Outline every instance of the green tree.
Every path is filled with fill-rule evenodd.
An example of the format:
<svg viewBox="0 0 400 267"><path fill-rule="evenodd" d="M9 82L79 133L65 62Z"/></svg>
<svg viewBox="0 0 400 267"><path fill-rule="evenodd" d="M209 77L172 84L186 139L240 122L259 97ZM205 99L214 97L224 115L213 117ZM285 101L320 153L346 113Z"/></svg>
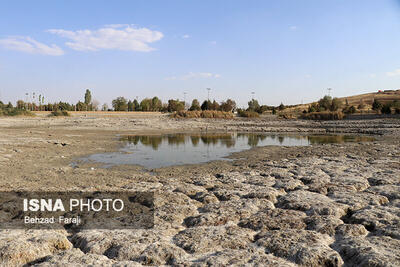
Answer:
<svg viewBox="0 0 400 267"><path fill-rule="evenodd" d="M212 102L210 100L206 100L202 103L201 108L201 110L211 110Z"/></svg>
<svg viewBox="0 0 400 267"><path fill-rule="evenodd" d="M8 104L6 106L7 109L12 109L13 107L12 103L10 102L8 102Z"/></svg>
<svg viewBox="0 0 400 267"><path fill-rule="evenodd" d="M61 102L61 100L58 104L57 102L57 109L62 110L68 111L72 111L74 110L73 105L70 104L66 102Z"/></svg>
<svg viewBox="0 0 400 267"><path fill-rule="evenodd" d="M134 111L134 105L132 101L130 99L128 102L128 111Z"/></svg>
<svg viewBox="0 0 400 267"><path fill-rule="evenodd" d="M79 111L83 111L87 110L87 105L84 103L80 101L76 104L76 110ZM54 110L58 109L55 107L56 105L57 104L53 105L53 110Z"/></svg>
<svg viewBox="0 0 400 267"><path fill-rule="evenodd" d="M128 101L123 97L118 97L112 101L112 105L114 109L114 111L127 111L128 109Z"/></svg>
<svg viewBox="0 0 400 267"><path fill-rule="evenodd" d="M151 110L154 111L160 111L162 108L162 102L159 98L155 96L155 97L152 98L151 103Z"/></svg>
<svg viewBox="0 0 400 267"><path fill-rule="evenodd" d="M372 109L376 111L380 111L381 110L383 106L382 103L381 104L378 100L374 99L372 106Z"/></svg>
<svg viewBox="0 0 400 267"><path fill-rule="evenodd" d="M25 104L24 101L20 100L18 100L16 104L17 109L24 109L25 108Z"/></svg>
<svg viewBox="0 0 400 267"><path fill-rule="evenodd" d="M261 105L258 110L258 113L262 114L263 113L270 109L267 105Z"/></svg>
<svg viewBox="0 0 400 267"><path fill-rule="evenodd" d="M282 102L278 107L279 110L281 111L285 109L285 106Z"/></svg>
<svg viewBox="0 0 400 267"><path fill-rule="evenodd" d="M138 100L135 99L133 102L134 107L134 111L140 111L140 105L138 101Z"/></svg>
<svg viewBox="0 0 400 267"><path fill-rule="evenodd" d="M151 111L152 109L152 100L148 98L146 98L142 100L140 104L141 111Z"/></svg>
<svg viewBox="0 0 400 267"><path fill-rule="evenodd" d="M330 110L333 111L337 111L340 107L341 109L342 104L342 101L338 98L333 98L331 103Z"/></svg>
<svg viewBox="0 0 400 267"><path fill-rule="evenodd" d="M184 102L177 100L179 99L175 100L172 99L168 100L168 106L167 108L168 112L180 111L184 110L185 107Z"/></svg>
<svg viewBox="0 0 400 267"><path fill-rule="evenodd" d="M220 109L220 105L214 100L211 105L210 108L212 110L219 110Z"/></svg>
<svg viewBox="0 0 400 267"><path fill-rule="evenodd" d="M85 95L84 98L84 102L87 106L88 105L91 103L92 98L91 93L89 89L86 89Z"/></svg>
<svg viewBox="0 0 400 267"><path fill-rule="evenodd" d="M227 99L225 102L221 102L220 109L223 111L228 112L232 112L236 110L236 102L231 99Z"/></svg>
<svg viewBox="0 0 400 267"><path fill-rule="evenodd" d="M326 95L318 101L320 111L330 110L331 109L332 101L332 97Z"/></svg>
<svg viewBox="0 0 400 267"><path fill-rule="evenodd" d="M356 110L355 106L351 105L353 106L346 106L343 111L345 114L352 114L356 113L357 109Z"/></svg>
<svg viewBox="0 0 400 267"><path fill-rule="evenodd" d="M308 112L311 113L311 112L315 112L319 111L319 105L316 103L312 103L308 108Z"/></svg>
<svg viewBox="0 0 400 267"><path fill-rule="evenodd" d="M358 106L358 109L361 110L365 108L365 104L363 99L360 99L360 102Z"/></svg>
<svg viewBox="0 0 400 267"><path fill-rule="evenodd" d="M253 99L252 100L248 102L248 109L246 110L250 111L254 111L257 112L259 110L260 106L257 100Z"/></svg>
<svg viewBox="0 0 400 267"><path fill-rule="evenodd" d="M191 106L189 109L191 111L196 111L201 110L200 104L198 100L197 99L193 99Z"/></svg>
<svg viewBox="0 0 400 267"><path fill-rule="evenodd" d="M387 103L383 105L381 109L381 112L384 114L391 114L391 109L392 105L391 103Z"/></svg>

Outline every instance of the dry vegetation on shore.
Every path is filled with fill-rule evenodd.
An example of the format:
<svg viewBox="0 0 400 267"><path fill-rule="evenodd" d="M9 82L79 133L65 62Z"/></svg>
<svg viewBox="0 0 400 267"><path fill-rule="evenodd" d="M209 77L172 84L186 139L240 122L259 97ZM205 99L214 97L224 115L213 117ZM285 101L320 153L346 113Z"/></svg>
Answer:
<svg viewBox="0 0 400 267"><path fill-rule="evenodd" d="M171 116L173 118L207 118L232 119L235 115L231 112L218 111L210 110L205 110L203 111L180 111L172 113Z"/></svg>

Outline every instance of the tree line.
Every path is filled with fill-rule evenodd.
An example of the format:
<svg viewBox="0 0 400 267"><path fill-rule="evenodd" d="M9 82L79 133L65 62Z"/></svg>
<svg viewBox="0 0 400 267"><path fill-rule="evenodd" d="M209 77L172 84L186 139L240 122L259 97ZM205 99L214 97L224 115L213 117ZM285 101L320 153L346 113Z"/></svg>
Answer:
<svg viewBox="0 0 400 267"><path fill-rule="evenodd" d="M341 110L344 114L353 114L358 111L363 110L366 106L363 100L360 100L360 103L357 105L349 105L347 98L344 103L338 98L333 98L329 96L325 96L317 102L313 103L309 106L307 112L305 109L303 113L306 113L330 111L332 112ZM385 114L391 114L393 113L400 114L400 101L398 100L391 101L387 101L383 103L376 99L374 99L372 105L372 109L378 113Z"/></svg>
<svg viewBox="0 0 400 267"><path fill-rule="evenodd" d="M69 111L94 111L98 110L99 103L95 100L92 101L91 90L87 89L84 96L84 101L79 101L75 104L59 101L61 102L50 103L44 104L44 97L39 96L39 102L26 102L22 100L17 100L15 108L20 110L35 111L56 111L60 110ZM7 103L9 107L13 107L11 103Z"/></svg>
<svg viewBox="0 0 400 267"><path fill-rule="evenodd" d="M276 107L264 105L260 105L257 100L253 99L248 102L248 107L245 109L238 108L235 101L231 99L219 102L215 100L204 100L201 104L198 99L193 99L190 105L178 99L170 99L166 102L162 102L162 100L156 96L152 98L144 98L139 102L137 99L131 100L121 96L112 100L112 106L110 107L105 103L100 107L98 101L92 99L92 94L88 88L84 95L83 101L79 101L75 104L62 101L44 104L44 97L40 97L39 102L26 102L22 100L17 100L15 108L11 103L3 104L0 100L0 108L14 108L19 110L34 111L96 111L100 110L105 111L126 111L131 112L135 111L150 112L177 112L186 110L191 111L202 111L206 110L230 112L243 111L262 113L269 110L274 114L278 110L282 110L287 107L282 104Z"/></svg>
<svg viewBox="0 0 400 267"><path fill-rule="evenodd" d="M0 109L10 109L15 108L21 110L34 111L56 111L60 110L69 111L95 111L99 110L106 111L124 111L131 112L135 111L150 112L177 112L186 110L191 111L201 111L208 110L230 112L236 111L240 114L247 112L246 116L252 113L257 114L261 114L268 111L274 114L287 108L292 106L286 106L282 103L278 106L260 105L256 99L251 99L248 103L247 108L242 109L237 107L236 102L231 99L219 102L215 100L204 100L201 104L197 99L193 99L190 105L178 99L170 99L166 102L162 102L162 100L156 96L152 98L144 98L139 102L137 99L131 100L121 96L112 100L112 108L105 104L100 107L98 101L92 99L92 93L88 88L84 95L83 101L78 101L75 105L67 102L44 103L44 97L39 97L39 103L29 102L25 102L22 100L18 100L15 107L11 103L5 104L0 101ZM358 110L364 109L365 104L361 101L357 107L348 105L347 99L344 105L341 99L325 96L317 102L311 104L303 113L321 112L328 111L336 111L340 110L348 114L354 113ZM380 113L389 114L393 112L400 113L400 101L394 101L383 104L375 99L372 105L372 109Z"/></svg>
<svg viewBox="0 0 400 267"><path fill-rule="evenodd" d="M237 108L236 102L232 99L228 99L224 101L218 102L215 100L205 100L200 104L199 99L193 99L190 106L186 106L185 102L178 99L171 99L164 103L156 96L152 98L145 98L139 103L136 99L132 101L122 97L115 98L112 102L112 109L109 109L107 105L103 105L102 110L104 111L108 110L121 111L145 111L168 112L177 112L185 110L192 111L201 111L208 110L230 112L241 111L242 109ZM246 111L250 111L260 113L270 110L274 111L278 110L282 110L287 107L282 104L277 107L264 105L260 105L257 100L253 99L248 102L248 106Z"/></svg>

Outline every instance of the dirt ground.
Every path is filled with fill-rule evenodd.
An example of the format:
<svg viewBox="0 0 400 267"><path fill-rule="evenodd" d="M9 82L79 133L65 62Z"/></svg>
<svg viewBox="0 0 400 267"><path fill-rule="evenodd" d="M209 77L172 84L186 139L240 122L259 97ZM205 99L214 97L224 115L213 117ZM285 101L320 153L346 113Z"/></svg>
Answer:
<svg viewBox="0 0 400 267"><path fill-rule="evenodd" d="M400 266L400 119L362 120L318 122L297 120L280 120L271 116L258 119L209 120L205 119L177 120L160 113L144 113L76 112L71 117L51 118L42 112L35 117L0 118L0 187L2 191L23 190L33 191L38 190L117 190L142 189L156 192L156 227L150 230L124 231L85 231L77 233L58 231L0 230L0 261L7 266L30 264L48 266L61 266L71 261L77 265L129 266L156 265L204 266L250 265L295 266ZM369 134L376 138L374 142L315 145L304 147L260 147L232 155L233 161L216 161L197 165L173 166L144 172L141 167L128 165L103 168L100 164L90 163L80 164L78 168L70 164L78 158L95 153L117 151L121 145L117 134L154 134L176 132L214 132L220 132L340 133Z"/></svg>

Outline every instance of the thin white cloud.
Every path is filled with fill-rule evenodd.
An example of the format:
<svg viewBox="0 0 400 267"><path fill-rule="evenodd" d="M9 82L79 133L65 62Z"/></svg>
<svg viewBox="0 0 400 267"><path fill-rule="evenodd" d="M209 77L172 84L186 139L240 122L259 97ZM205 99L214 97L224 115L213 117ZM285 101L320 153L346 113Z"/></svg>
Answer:
<svg viewBox="0 0 400 267"><path fill-rule="evenodd" d="M221 76L220 74L216 74L205 72L196 72L198 73L192 72L188 72L190 73L180 76L173 76L165 78L165 80L187 80L203 78L220 78Z"/></svg>
<svg viewBox="0 0 400 267"><path fill-rule="evenodd" d="M391 72L387 72L386 75L390 77L396 76L400 76L400 69L397 69Z"/></svg>
<svg viewBox="0 0 400 267"><path fill-rule="evenodd" d="M370 76L368 77L372 78L376 78L377 75L374 73L372 73L368 75Z"/></svg>
<svg viewBox="0 0 400 267"><path fill-rule="evenodd" d="M54 44L50 45L50 46L39 42L30 37L18 36L14 36L3 39L0 39L0 45L5 48L11 50L19 51L27 53L36 54L48 55L55 56L59 56L64 54L64 52L61 48Z"/></svg>
<svg viewBox="0 0 400 267"><path fill-rule="evenodd" d="M210 44L212 45L216 45L217 43L217 41L211 41Z"/></svg>
<svg viewBox="0 0 400 267"><path fill-rule="evenodd" d="M97 51L107 49L130 51L148 52L156 50L148 45L155 42L163 38L163 34L159 31L155 31L145 28L137 28L129 25L121 24L111 24L97 30L84 30L72 31L60 29L50 29L49 32L71 40L71 41L64 43L72 49L80 51Z"/></svg>
<svg viewBox="0 0 400 267"><path fill-rule="evenodd" d="M296 26L291 26L288 28L292 31L298 30L296 29L299 27Z"/></svg>
<svg viewBox="0 0 400 267"><path fill-rule="evenodd" d="M128 27L132 25L129 24L108 24L103 26L106 28L115 28Z"/></svg>
<svg viewBox="0 0 400 267"><path fill-rule="evenodd" d="M187 39L191 37L190 35L186 34L182 36L183 39Z"/></svg>

